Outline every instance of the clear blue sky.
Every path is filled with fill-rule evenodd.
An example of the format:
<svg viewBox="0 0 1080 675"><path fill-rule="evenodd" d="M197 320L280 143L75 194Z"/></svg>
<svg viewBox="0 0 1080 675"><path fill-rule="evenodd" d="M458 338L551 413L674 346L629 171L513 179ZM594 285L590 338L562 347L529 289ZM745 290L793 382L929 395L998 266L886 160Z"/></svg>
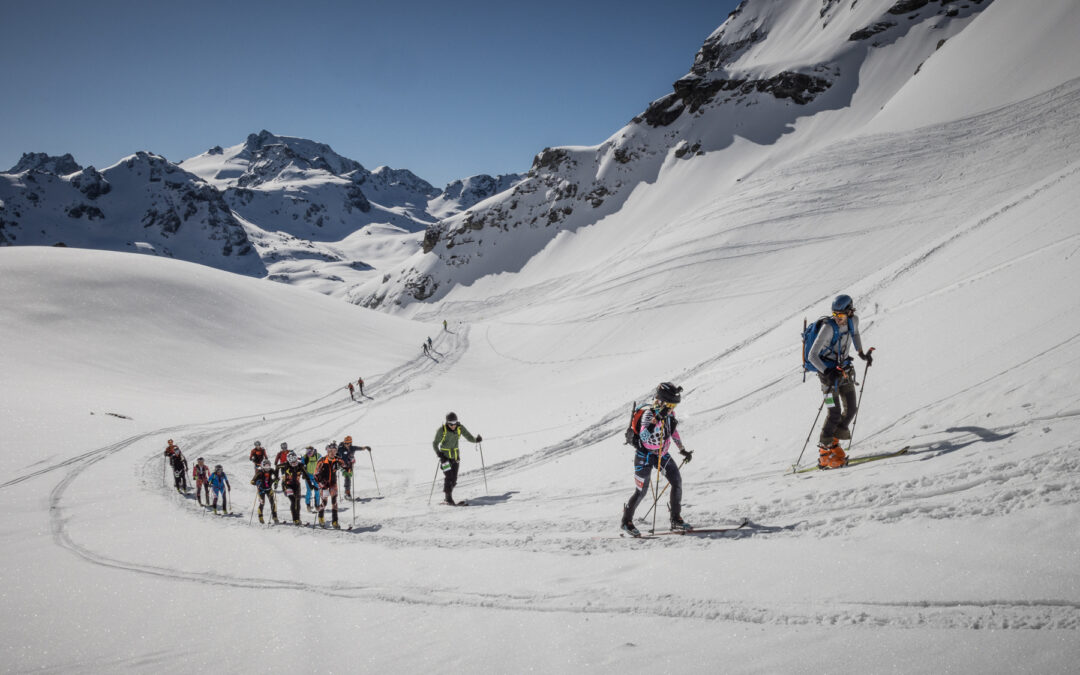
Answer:
<svg viewBox="0 0 1080 675"><path fill-rule="evenodd" d="M178 163L215 145L230 146L261 130L320 141L371 169L381 165L410 169L439 188L456 177L527 170L534 155L548 145L598 145L688 72L697 49L737 4L737 0L547 0L539 2L323 1L212 2L0 0L0 37L5 63L0 75L0 171L13 167L23 152L72 153L78 163L103 168L138 150L150 150Z"/></svg>

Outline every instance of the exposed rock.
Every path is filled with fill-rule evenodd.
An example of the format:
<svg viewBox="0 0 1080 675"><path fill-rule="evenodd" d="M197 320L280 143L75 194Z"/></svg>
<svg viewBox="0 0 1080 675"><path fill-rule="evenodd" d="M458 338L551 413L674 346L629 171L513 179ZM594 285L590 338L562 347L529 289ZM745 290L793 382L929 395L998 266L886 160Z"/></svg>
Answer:
<svg viewBox="0 0 1080 675"><path fill-rule="evenodd" d="M82 167L76 162L70 153L59 156L51 156L45 153L24 153L18 163L6 173L20 173L31 170L57 176L62 176L81 171Z"/></svg>

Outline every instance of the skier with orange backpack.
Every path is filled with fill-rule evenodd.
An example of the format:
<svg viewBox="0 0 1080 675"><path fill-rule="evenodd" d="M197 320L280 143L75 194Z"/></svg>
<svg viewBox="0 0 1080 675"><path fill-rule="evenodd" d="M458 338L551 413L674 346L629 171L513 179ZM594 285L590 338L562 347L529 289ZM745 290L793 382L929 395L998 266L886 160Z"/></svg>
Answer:
<svg viewBox="0 0 1080 675"><path fill-rule="evenodd" d="M196 465L192 468L192 473L196 486L196 493L199 504L203 506L202 495L205 491L206 499L206 505L210 506L210 487L209 483L210 471L209 467L204 462L204 458L198 457Z"/></svg>
<svg viewBox="0 0 1080 675"><path fill-rule="evenodd" d="M332 505L332 528L340 529L338 518L337 497L338 493L337 484L337 471L346 469L344 463L337 455L337 448L335 444L331 444L326 447L327 453L318 463L316 468L315 481L319 486L321 499L319 504L318 517L319 525L325 526L324 514L328 500Z"/></svg>
<svg viewBox="0 0 1080 675"><path fill-rule="evenodd" d="M681 402L681 388L667 381L658 386L653 403L635 410L630 427L627 432L627 441L635 447L635 491L624 506L620 529L634 537L642 536L633 521L637 506L647 493L653 467L664 472L671 487L670 504L670 521L672 531L693 529L681 518L682 483L679 467L668 452L669 444L674 441L686 463L692 459L692 452L686 449L677 430L677 420L673 409Z"/></svg>

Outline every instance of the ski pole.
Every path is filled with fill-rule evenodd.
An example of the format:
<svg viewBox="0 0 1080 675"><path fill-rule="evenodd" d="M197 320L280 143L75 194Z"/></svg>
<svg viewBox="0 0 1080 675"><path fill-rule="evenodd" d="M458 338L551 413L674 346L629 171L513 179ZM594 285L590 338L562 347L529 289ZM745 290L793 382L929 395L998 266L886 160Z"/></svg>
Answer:
<svg viewBox="0 0 1080 675"><path fill-rule="evenodd" d="M823 409L824 403L828 394L822 396L822 401L812 424L806 440L798 458L792 466L792 473L795 473L816 426L820 414Z"/></svg>
<svg viewBox="0 0 1080 675"><path fill-rule="evenodd" d="M481 459L483 475L485 484L485 494L488 494L488 487L486 477L486 468L483 455L482 448L482 443L476 443L479 450Z"/></svg>
<svg viewBox="0 0 1080 675"><path fill-rule="evenodd" d="M434 489L437 478L441 465L441 460L437 460L436 471L432 481L431 490L429 494L429 500L428 504L430 505L433 494Z"/></svg>
<svg viewBox="0 0 1080 675"><path fill-rule="evenodd" d="M381 497L381 490L377 480L377 476L374 465L371 450L368 446L369 458L371 462L373 472L373 476L376 483L378 493Z"/></svg>
<svg viewBox="0 0 1080 675"><path fill-rule="evenodd" d="M851 425L851 437L849 440L848 451L850 451L853 442L855 426L861 406L861 401L870 364L869 360L864 368L863 380L860 386L859 394L856 407L856 412ZM868 357L875 349L871 347L867 353Z"/></svg>
<svg viewBox="0 0 1080 675"><path fill-rule="evenodd" d="M251 513L251 517L249 519L249 525L253 525L253 519L255 512L256 504L258 501L258 487L257 489L255 497L253 501L253 505Z"/></svg>

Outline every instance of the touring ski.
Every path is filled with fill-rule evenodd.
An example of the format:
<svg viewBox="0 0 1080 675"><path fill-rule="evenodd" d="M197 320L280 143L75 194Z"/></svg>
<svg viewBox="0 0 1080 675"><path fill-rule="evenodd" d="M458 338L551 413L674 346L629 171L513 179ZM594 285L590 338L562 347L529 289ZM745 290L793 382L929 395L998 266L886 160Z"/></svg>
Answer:
<svg viewBox="0 0 1080 675"><path fill-rule="evenodd" d="M906 454L911 446L905 446L899 450L886 453L848 458L847 463L842 467L838 467L835 469L822 469L816 464L801 468L795 469L792 473L805 473L820 470L824 470L831 471L851 466L879 460L891 458Z"/></svg>

